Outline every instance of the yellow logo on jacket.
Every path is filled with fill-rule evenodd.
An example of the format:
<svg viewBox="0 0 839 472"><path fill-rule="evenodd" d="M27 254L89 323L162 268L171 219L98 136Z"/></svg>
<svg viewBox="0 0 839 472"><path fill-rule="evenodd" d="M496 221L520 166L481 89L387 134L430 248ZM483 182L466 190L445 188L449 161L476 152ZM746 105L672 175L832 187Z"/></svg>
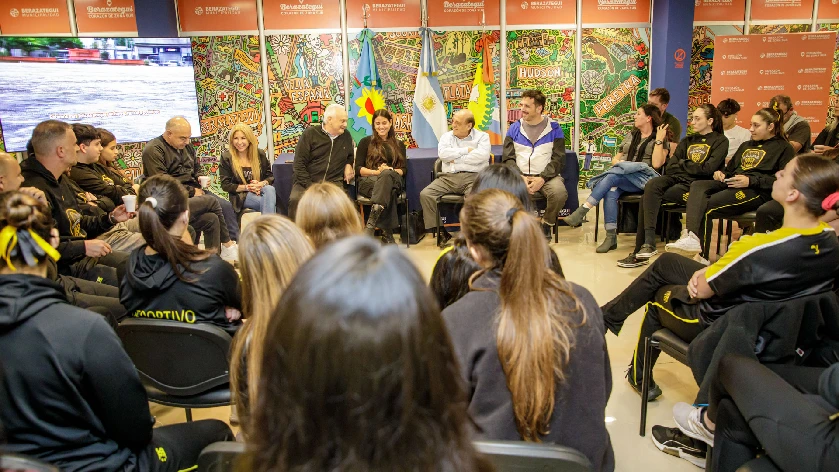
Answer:
<svg viewBox="0 0 839 472"><path fill-rule="evenodd" d="M154 449L156 453L160 462L166 462L167 460L167 455L163 447L158 447Z"/></svg>
<svg viewBox="0 0 839 472"><path fill-rule="evenodd" d="M687 152L687 156L689 160L696 163L700 163L704 162L707 158L709 154L710 150L710 145L706 144L693 144L688 147Z"/></svg>
<svg viewBox="0 0 839 472"><path fill-rule="evenodd" d="M668 290L665 293L663 296L663 302L666 303L669 301L672 292Z"/></svg>
<svg viewBox="0 0 839 472"><path fill-rule="evenodd" d="M746 196L744 192L743 191L739 191L735 193L735 197L739 200L742 200L746 198Z"/></svg>
<svg viewBox="0 0 839 472"><path fill-rule="evenodd" d="M86 237L86 232L82 230L80 224L82 216L79 212L73 209L67 209L65 212L67 218L70 224L70 232L72 237Z"/></svg>
<svg viewBox="0 0 839 472"><path fill-rule="evenodd" d="M102 177L103 183L104 181L107 185L114 186L114 181L106 175L103 174Z"/></svg>
<svg viewBox="0 0 839 472"><path fill-rule="evenodd" d="M747 149L742 153L741 160L741 167L744 171L752 169L757 167L762 161L766 155L766 151L762 149Z"/></svg>

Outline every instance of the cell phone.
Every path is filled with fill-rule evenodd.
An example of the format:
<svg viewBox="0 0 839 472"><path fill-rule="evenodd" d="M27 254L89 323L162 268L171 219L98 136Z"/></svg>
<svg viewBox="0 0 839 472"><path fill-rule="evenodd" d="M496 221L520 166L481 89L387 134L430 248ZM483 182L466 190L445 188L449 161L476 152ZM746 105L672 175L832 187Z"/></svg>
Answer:
<svg viewBox="0 0 839 472"><path fill-rule="evenodd" d="M731 177L733 178L728 178L724 179L724 182L727 183L731 182L735 180L735 178Z"/></svg>

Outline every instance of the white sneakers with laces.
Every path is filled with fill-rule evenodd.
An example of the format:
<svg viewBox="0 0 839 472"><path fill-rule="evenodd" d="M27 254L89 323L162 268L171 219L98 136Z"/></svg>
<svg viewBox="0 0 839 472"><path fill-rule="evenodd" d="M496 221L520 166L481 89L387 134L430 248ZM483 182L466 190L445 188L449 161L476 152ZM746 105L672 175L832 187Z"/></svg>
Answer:
<svg viewBox="0 0 839 472"><path fill-rule="evenodd" d="M672 252L692 257L702 251L700 239L692 232L687 232L677 241L666 244L665 249L668 252Z"/></svg>
<svg viewBox="0 0 839 472"><path fill-rule="evenodd" d="M690 437L704 442L713 447L714 441L714 433L709 430L702 422L701 418L702 408L695 407L684 402L680 402L673 406L673 417L679 429L686 435Z"/></svg>
<svg viewBox="0 0 839 472"><path fill-rule="evenodd" d="M238 261L239 257L238 252L238 246L235 242L228 247L222 245L221 250L220 257L224 260L229 262Z"/></svg>

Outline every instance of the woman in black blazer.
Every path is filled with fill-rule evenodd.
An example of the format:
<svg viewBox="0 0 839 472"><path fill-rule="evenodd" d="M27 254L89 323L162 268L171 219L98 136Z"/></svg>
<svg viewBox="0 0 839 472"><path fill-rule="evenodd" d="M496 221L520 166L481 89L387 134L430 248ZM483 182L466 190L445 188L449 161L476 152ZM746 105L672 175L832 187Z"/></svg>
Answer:
<svg viewBox="0 0 839 472"><path fill-rule="evenodd" d="M371 198L373 203L366 226L366 232L372 236L377 226L382 230L385 241L389 243L394 242L392 231L398 224L396 210L397 199L404 186L404 176L406 169L406 146L396 138L391 114L386 109L379 109L373 113L373 135L362 138L357 145L356 161L358 181L357 188L359 194Z"/></svg>
<svg viewBox="0 0 839 472"><path fill-rule="evenodd" d="M229 200L239 216L246 208L258 211L263 214L276 213L276 193L272 184L274 179L269 162L264 151L258 148L257 139L249 126L239 121L231 130L228 147L221 155L219 173L222 189L228 193Z"/></svg>

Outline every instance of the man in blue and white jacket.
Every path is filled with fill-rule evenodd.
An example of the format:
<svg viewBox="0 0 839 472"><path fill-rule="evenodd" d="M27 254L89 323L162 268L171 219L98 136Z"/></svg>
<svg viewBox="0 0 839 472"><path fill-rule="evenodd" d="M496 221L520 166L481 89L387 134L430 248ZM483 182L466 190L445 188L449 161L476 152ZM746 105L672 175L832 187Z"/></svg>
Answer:
<svg viewBox="0 0 839 472"><path fill-rule="evenodd" d="M546 116L542 115L546 100L545 94L537 90L527 90L522 95L520 103L521 119L510 126L503 144L503 163L519 170L522 174L530 194L543 196L548 202L542 221L544 231L549 240L559 213L564 206L568 196L561 173L565 164L565 142L564 135L559 123Z"/></svg>

